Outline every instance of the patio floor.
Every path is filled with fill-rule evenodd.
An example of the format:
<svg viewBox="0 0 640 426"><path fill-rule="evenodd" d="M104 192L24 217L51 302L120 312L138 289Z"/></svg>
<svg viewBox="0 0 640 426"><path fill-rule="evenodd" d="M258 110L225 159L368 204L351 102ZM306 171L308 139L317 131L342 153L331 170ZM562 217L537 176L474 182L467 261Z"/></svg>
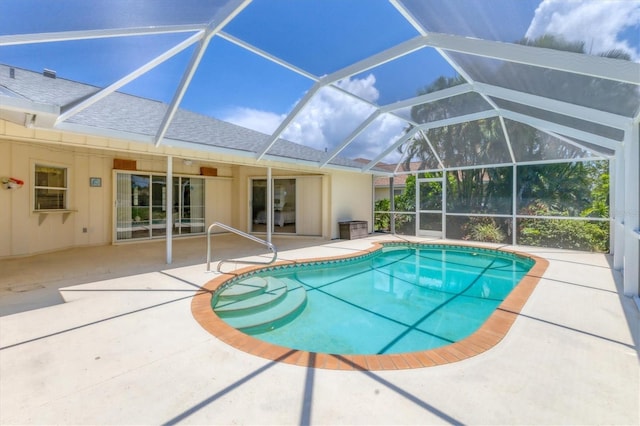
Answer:
<svg viewBox="0 0 640 426"><path fill-rule="evenodd" d="M192 318L191 299L198 289L217 275L205 272L206 239L200 237L174 241L172 265L164 264L165 242L156 242L75 249L24 258L0 260L0 424L444 424L640 424L640 373L638 354L640 315L634 301L620 294L621 276L611 271L609 255L536 248L516 248L550 260L549 266L506 337L493 349L463 361L435 367L394 371L342 371L307 368L259 358L229 346L207 332ZM349 241L328 241L310 238L273 237L281 259L301 259L340 255L368 248L372 241L396 239L387 235ZM214 236L214 258L254 256L265 252L263 247L231 235Z"/></svg>

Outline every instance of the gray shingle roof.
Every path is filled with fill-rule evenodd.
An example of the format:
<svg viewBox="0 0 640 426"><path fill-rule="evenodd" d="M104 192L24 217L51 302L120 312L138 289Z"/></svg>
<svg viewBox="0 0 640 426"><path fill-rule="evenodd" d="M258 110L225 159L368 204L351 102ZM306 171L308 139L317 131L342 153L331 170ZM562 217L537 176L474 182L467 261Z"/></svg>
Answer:
<svg viewBox="0 0 640 426"><path fill-rule="evenodd" d="M10 66L0 64L0 85L34 102L61 106L100 90L96 87L59 78L52 78L44 77L42 74L26 70L15 68L15 78L10 78L9 72Z"/></svg>
<svg viewBox="0 0 640 426"><path fill-rule="evenodd" d="M105 129L146 136L154 136L168 108L167 104L119 92L115 92L70 118L67 122L99 129ZM269 139L269 135L196 113L180 109L176 114L166 134L167 139L247 152L257 153ZM15 68L15 77L11 79L9 72L10 66L0 64L0 98L8 96L19 96L34 102L62 107L100 91L98 87L61 78L50 78L36 72ZM285 140L279 139L268 152L269 156L316 162L322 162L326 154L322 151ZM360 169L362 164L349 159L336 157L329 164Z"/></svg>

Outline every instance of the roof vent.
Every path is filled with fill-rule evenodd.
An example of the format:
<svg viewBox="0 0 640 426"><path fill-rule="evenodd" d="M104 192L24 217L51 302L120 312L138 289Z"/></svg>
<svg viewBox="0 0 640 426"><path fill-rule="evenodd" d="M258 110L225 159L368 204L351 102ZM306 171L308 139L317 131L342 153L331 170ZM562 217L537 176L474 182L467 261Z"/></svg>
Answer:
<svg viewBox="0 0 640 426"><path fill-rule="evenodd" d="M11 79L15 79L15 68L11 67L9 70L9 76Z"/></svg>
<svg viewBox="0 0 640 426"><path fill-rule="evenodd" d="M48 69L45 68L43 71L43 76L50 78L56 79L56 71Z"/></svg>

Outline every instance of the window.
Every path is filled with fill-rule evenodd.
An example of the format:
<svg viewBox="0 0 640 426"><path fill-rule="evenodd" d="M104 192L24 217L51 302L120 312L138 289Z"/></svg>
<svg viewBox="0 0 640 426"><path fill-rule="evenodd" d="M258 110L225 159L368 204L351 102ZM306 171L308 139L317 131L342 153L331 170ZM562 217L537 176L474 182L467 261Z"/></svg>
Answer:
<svg viewBox="0 0 640 426"><path fill-rule="evenodd" d="M39 165L35 164L34 195L34 210L63 210L67 209L67 168Z"/></svg>

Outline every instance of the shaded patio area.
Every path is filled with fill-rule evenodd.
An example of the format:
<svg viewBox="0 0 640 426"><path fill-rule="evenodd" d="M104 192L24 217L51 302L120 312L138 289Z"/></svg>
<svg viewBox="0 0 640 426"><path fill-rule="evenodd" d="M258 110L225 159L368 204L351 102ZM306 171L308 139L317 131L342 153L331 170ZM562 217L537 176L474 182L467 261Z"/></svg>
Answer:
<svg viewBox="0 0 640 426"><path fill-rule="evenodd" d="M217 274L205 273L206 240L200 237L174 241L174 264L164 264L164 242L83 248L0 262L0 424L432 424L436 423L511 424L637 424L640 420L638 346L640 315L632 299L621 296L620 275L611 270L609 255L538 248L516 248L550 260L549 266L507 336L493 349L464 361L436 367L395 371L337 371L300 367L259 358L230 347L205 331L192 317L190 306L193 294ZM384 235L349 241L275 237L280 259L301 259L340 255L368 248L372 241L402 238ZM262 255L264 248L231 235L214 236L214 259ZM283 357L297 356L295 349Z"/></svg>

